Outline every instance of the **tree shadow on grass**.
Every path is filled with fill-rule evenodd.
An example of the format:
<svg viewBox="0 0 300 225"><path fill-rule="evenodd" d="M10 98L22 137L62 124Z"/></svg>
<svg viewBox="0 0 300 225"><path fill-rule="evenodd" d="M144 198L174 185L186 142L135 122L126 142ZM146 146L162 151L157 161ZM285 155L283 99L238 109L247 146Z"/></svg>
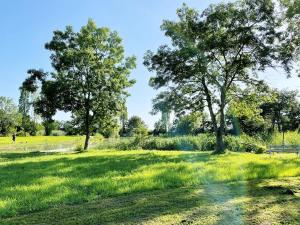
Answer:
<svg viewBox="0 0 300 225"><path fill-rule="evenodd" d="M261 224L266 221L259 217L262 212L272 216L270 221L286 223L290 222L297 221L297 214L286 214L292 217L284 219L283 212L288 212L288 209L278 212L281 215L271 214L273 206L279 206L284 207L287 201L289 202L289 206L299 207L299 199L292 199L288 200L284 202L281 196L273 192L274 198L269 198L267 194L264 199L259 193L262 189L257 189L264 181L259 182L247 182L225 183L205 185L192 188L177 188L122 195L116 197L100 199L80 204L70 205L62 205L42 211L20 216L4 219L1 224L215 224L224 225L228 224L232 225L247 224ZM248 191L254 187L255 191ZM252 199L248 202L249 197Z"/></svg>
<svg viewBox="0 0 300 225"><path fill-rule="evenodd" d="M181 215L177 219L178 223L189 223L189 221L206 220L214 215L211 224L231 224L238 224L246 218L243 208L243 204L235 203L234 200L247 196L258 196L258 192L266 197L275 194L268 191L264 193L253 184L249 185L245 182L231 183L218 183L218 173L214 171L208 171L212 173L207 180L207 185L197 188L169 190L173 187L190 186L190 182L194 175L188 167L177 165L183 162L211 162L217 158L207 153L188 155L158 155L151 152L146 153L111 155L78 155L78 157L68 157L64 155L56 155L50 159L39 161L37 157L43 158L43 154L39 155L32 154L14 155L18 159L31 156L34 161L23 161L15 163L11 162L0 166L0 199L10 198L18 200L0 213L0 217L5 217L36 212L27 216L15 217L32 224L44 222L48 224L56 222L62 224L74 223L81 224L103 224L116 222L121 223L139 224L143 222L155 221L166 215L176 216ZM244 179L251 179L277 177L271 173L273 166L252 162L245 165L249 174L255 174ZM291 163L287 166L297 166L299 161L281 161L277 166L282 166L281 163ZM107 199L94 202L90 201L102 197ZM13 153L8 153L7 158L14 159ZM155 173L151 177L147 175L148 170ZM166 189L163 191L146 192L156 189ZM108 200L108 196L119 196ZM35 211L46 210L41 212Z"/></svg>
<svg viewBox="0 0 300 225"><path fill-rule="evenodd" d="M53 154L48 158L49 154L39 153L1 153L0 158L7 159L6 163L0 164L0 200L4 201L12 199L12 203L7 204L5 208L0 209L0 217L12 216L21 213L32 212L51 207L61 203L73 204L85 202L94 199L98 196L115 196L125 193L138 192L156 189L162 189L168 187L184 185L184 182L176 179L165 176L160 179L155 174L150 176L150 178L144 177L143 173L147 173L148 167L150 172L160 173L160 169L164 168L167 173L175 171L166 165L180 164L187 161L186 155L160 155L149 152L133 154L124 154L116 155L107 153L109 154L93 155L74 155L71 157L61 154ZM202 153L198 155L193 153L195 161L208 161L210 157L209 153Z"/></svg>

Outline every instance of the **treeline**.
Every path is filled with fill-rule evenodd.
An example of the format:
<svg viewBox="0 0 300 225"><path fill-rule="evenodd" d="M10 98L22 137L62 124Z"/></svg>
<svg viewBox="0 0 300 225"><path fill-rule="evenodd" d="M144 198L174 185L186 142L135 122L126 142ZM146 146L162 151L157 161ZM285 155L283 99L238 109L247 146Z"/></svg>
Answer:
<svg viewBox="0 0 300 225"><path fill-rule="evenodd" d="M243 133L252 136L259 136L264 139L268 138L275 132L299 131L300 119L300 104L298 91L294 90L295 91L272 89L266 86L264 92L257 93L255 89L251 90L252 89L243 90L247 93L247 97L243 96L243 95L235 97L228 106L225 112L225 118L226 124L224 129L226 134L229 134L238 136ZM164 107L164 111L155 110L155 113L161 113L161 119L155 124L154 135L196 135L202 133L213 133L213 125L208 113L204 111L200 112L194 112L175 117L173 122L165 118L170 118L171 110L166 111ZM157 109L157 104L153 106Z"/></svg>
<svg viewBox="0 0 300 225"><path fill-rule="evenodd" d="M184 5L177 10L178 19L176 21L164 20L161 29L170 41L168 45L161 45L156 52L150 51L146 52L143 64L154 75L150 80L150 86L157 90L162 90L153 101L153 114L161 113L161 119L155 124L154 135L180 135L210 132L215 135L215 153L223 153L226 147L224 140L226 135L243 133L265 137L276 130L282 131L297 130L299 126L299 105L296 92L272 90L258 75L269 69L280 68L287 78L298 72L297 67L300 38L298 24L300 24L299 9L299 2L264 0L240 0L234 2L211 5L202 12ZM88 149L90 136L96 133L100 133L107 137L116 135L125 136L142 136L149 133L142 119L137 117L127 118L126 100L129 95L128 89L136 83L129 75L136 66L135 56L126 57L122 41L117 32L112 31L105 27L98 28L94 21L90 20L77 32L69 25L63 30L54 31L52 39L44 46L50 52L51 72L34 69L28 70L28 76L20 88L21 94L19 108L13 107L10 100L3 98L9 110L2 107L4 112L9 111L8 120L3 120L2 134L7 134L14 129L33 135L37 133L31 128L42 125L47 136L53 131L54 115L60 110L71 114L72 119L64 125L64 130L69 134L85 134L84 150ZM39 120L30 115L39 115ZM175 119L170 121L174 113ZM42 121L40 125L36 121Z"/></svg>

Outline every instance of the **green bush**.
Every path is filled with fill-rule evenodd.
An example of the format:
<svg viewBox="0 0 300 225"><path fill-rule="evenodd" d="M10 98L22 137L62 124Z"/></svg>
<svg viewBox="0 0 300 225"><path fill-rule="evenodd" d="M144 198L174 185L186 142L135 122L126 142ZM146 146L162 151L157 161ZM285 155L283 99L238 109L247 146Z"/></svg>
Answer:
<svg viewBox="0 0 300 225"><path fill-rule="evenodd" d="M252 137L242 134L244 135L238 136L226 136L225 139L225 145L227 150L237 152L249 152L262 153L267 149L264 147L264 143L257 138Z"/></svg>
<svg viewBox="0 0 300 225"><path fill-rule="evenodd" d="M99 149L108 149L131 150L137 149L158 150L167 150L206 151L210 151L214 150L216 143L215 136L211 134L203 134L196 136L188 136L166 137L151 137L137 136L133 138L126 138L108 139L103 141L99 147ZM261 153L265 151L264 143L255 138L243 135L238 137L234 136L225 136L224 139L225 146L227 150L237 152L250 152Z"/></svg>
<svg viewBox="0 0 300 225"><path fill-rule="evenodd" d="M51 136L65 136L65 132L60 130L54 130L51 132Z"/></svg>

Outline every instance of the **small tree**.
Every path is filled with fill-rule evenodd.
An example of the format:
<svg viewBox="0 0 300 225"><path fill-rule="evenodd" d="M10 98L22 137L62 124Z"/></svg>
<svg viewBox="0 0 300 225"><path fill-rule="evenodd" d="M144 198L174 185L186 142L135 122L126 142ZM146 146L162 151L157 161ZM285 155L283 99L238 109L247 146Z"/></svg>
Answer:
<svg viewBox="0 0 300 225"><path fill-rule="evenodd" d="M133 116L129 119L128 124L128 136L143 136L147 135L148 131L147 127L143 120L139 117L137 116Z"/></svg>
<svg viewBox="0 0 300 225"><path fill-rule="evenodd" d="M212 5L200 14L194 9L189 8L185 5L177 11L179 21L164 21L161 28L171 40L172 48L165 45L160 47L156 54L150 51L146 54L144 63L150 71L155 71L157 75L150 80L150 85L156 89L168 87L166 96L173 102L175 111L202 111L205 107L209 111L216 138L216 153L224 152L223 136L225 131L225 114L227 106L236 88L251 84L257 84L259 80L255 72L275 67L281 63L289 74L291 67L292 55L283 50L288 47L288 43L284 41L286 36L282 28L281 20L277 18L275 6L271 0L244 0L232 3Z"/></svg>

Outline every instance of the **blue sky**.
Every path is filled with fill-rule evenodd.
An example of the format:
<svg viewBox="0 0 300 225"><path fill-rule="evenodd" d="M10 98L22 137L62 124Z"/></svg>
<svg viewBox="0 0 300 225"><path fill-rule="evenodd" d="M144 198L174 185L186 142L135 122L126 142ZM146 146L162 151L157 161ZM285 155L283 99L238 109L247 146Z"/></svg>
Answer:
<svg viewBox="0 0 300 225"><path fill-rule="evenodd" d="M163 19L176 19L176 9L185 2L190 6L195 7L201 10L205 9L209 4L222 2L218 0L128 0L45 0L0 0L0 7L1 11L0 18L0 26L1 30L0 39L0 95L11 97L17 102L19 95L18 89L22 82L26 76L26 71L30 68L42 68L47 71L51 71L49 59L49 53L44 48L44 44L51 39L53 30L60 29L64 29L66 25L71 25L77 30L82 26L86 24L89 18L95 20L98 26L105 26L117 31L123 39L124 44L127 55L135 55L139 61L137 67L133 72L131 76L137 80L136 85L130 89L131 96L128 100L128 107L129 115L137 115L142 117L151 128L158 117L150 116L151 106L151 100L157 93L148 86L148 81L151 75L144 67L142 63L144 53L149 49L156 50L158 46L167 42L160 29L161 24ZM287 80L277 71L270 71L262 76L267 79L272 85L281 88L299 88L300 79ZM58 114L57 119L65 119L68 117L63 114Z"/></svg>

